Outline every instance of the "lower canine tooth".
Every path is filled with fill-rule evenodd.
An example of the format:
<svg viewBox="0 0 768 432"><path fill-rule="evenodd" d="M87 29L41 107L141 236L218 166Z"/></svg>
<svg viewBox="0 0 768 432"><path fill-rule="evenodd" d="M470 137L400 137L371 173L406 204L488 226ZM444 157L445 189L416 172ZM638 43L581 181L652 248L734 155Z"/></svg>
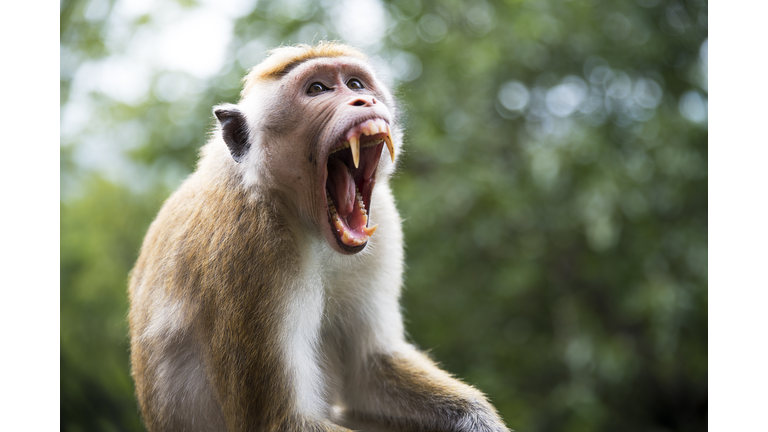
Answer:
<svg viewBox="0 0 768 432"><path fill-rule="evenodd" d="M368 237L372 236L377 229L378 225L378 224L371 227L363 227L362 229L363 231L366 235Z"/></svg>

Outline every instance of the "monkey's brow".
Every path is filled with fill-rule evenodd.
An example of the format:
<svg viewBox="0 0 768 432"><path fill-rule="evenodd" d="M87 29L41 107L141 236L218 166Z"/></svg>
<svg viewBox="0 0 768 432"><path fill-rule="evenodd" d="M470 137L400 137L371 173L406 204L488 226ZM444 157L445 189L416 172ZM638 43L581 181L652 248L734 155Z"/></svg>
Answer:
<svg viewBox="0 0 768 432"><path fill-rule="evenodd" d="M308 58L294 61L287 64L280 70L274 71L269 74L268 78L272 78L277 79L284 77L294 69L303 63L315 58Z"/></svg>
<svg viewBox="0 0 768 432"><path fill-rule="evenodd" d="M334 59L338 60L340 57L320 56L318 57L313 57L301 59L298 59L292 62L286 64L282 69L276 70L268 74L266 78L278 79L282 78L301 65L307 62L315 60L328 59Z"/></svg>
<svg viewBox="0 0 768 432"><path fill-rule="evenodd" d="M289 74L293 70L305 63L313 60L324 59L330 59L336 57L309 57L295 60L286 64L282 69L276 70L270 73L267 77L277 79L281 78Z"/></svg>

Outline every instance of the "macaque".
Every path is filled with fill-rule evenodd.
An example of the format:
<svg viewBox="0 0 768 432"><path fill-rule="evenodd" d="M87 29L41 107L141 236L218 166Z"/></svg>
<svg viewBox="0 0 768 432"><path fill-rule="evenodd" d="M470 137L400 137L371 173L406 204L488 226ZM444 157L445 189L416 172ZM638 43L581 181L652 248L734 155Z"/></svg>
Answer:
<svg viewBox="0 0 768 432"><path fill-rule="evenodd" d="M401 150L403 132L398 122L398 108L389 89L380 81L363 53L342 43L324 43L277 48L247 74L239 103L214 107L217 126L202 153L196 170L165 203L149 229L129 282L132 373L145 426L151 431L351 431L342 425L355 420L396 430L443 431L508 431L494 408L478 390L455 379L405 340L399 301L403 270L403 238L399 217L388 182Z"/></svg>

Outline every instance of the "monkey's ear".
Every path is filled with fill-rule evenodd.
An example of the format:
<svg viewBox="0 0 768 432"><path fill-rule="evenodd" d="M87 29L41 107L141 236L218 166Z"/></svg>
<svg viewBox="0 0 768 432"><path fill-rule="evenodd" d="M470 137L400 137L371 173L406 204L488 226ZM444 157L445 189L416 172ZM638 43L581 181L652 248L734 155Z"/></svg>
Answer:
<svg viewBox="0 0 768 432"><path fill-rule="evenodd" d="M235 105L228 104L217 107L214 112L221 125L223 139L228 147L234 160L239 163L246 154L250 147L248 136L248 130L244 115Z"/></svg>

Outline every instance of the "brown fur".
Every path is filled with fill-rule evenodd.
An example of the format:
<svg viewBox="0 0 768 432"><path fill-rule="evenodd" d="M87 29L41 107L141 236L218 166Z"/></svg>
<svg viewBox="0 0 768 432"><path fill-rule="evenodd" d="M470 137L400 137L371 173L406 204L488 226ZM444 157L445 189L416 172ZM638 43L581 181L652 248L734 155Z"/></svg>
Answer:
<svg viewBox="0 0 768 432"><path fill-rule="evenodd" d="M457 380L441 369L422 352L413 351L396 355L378 355L373 357L365 370L365 379L366 385L362 390L358 388L348 388L347 390L357 402L351 411L349 416L371 422L388 424L399 430L457 430L456 424L464 422L474 425L468 430L505 430L497 421L498 415L480 391ZM389 412L399 412L398 416L372 414L371 405L377 405L379 410L385 409Z"/></svg>
<svg viewBox="0 0 768 432"><path fill-rule="evenodd" d="M132 309L131 315L133 367L140 403L150 430L167 430L164 420L170 413L159 412L143 398L145 386L152 386L143 377L153 375L146 351L140 341L150 312L145 307L154 303L150 298L167 298L184 305L183 318L192 334L169 335L178 338L190 337L211 341L212 345L202 345L205 363L223 366L210 371L216 383L217 399L221 402L229 430L238 430L243 425L265 426L282 422L289 403L288 389L281 385L284 380L277 353L275 335L263 329L274 327L280 313L280 292L274 292L293 259L290 253L292 245L279 218L267 203L250 201L246 195L232 186L225 188L209 183L201 173L196 173L167 202L148 232L141 254L131 278L131 303L146 306ZM264 410L268 415L255 418L244 402L271 409ZM241 323L233 328L232 323Z"/></svg>

